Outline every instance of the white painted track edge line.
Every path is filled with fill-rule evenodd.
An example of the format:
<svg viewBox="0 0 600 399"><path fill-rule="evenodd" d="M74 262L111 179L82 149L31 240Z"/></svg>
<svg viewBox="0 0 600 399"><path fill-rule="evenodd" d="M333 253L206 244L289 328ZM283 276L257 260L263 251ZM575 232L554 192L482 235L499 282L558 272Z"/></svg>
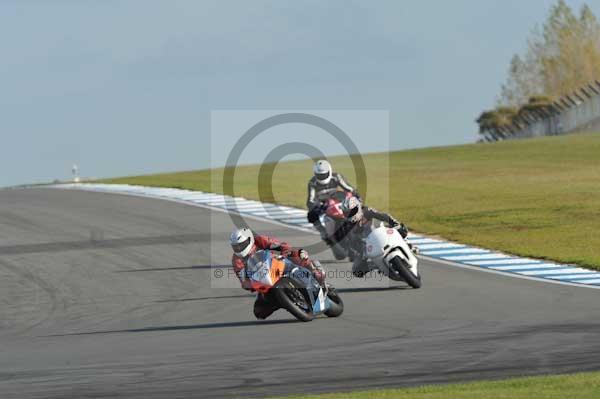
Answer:
<svg viewBox="0 0 600 399"><path fill-rule="evenodd" d="M451 266L475 271L479 271L508 277L528 280L551 284L565 285L582 288L600 289L600 286L589 285L551 279L534 277L511 272L498 270L477 266L448 261L441 259L420 255L418 256L428 260L437 262Z"/></svg>
<svg viewBox="0 0 600 399"><path fill-rule="evenodd" d="M523 265L501 266L503 265L495 266L490 266L486 268L492 269L499 270L505 272L517 273L523 270L546 269L564 269L566 265L562 265L551 263L537 263L539 264L527 265Z"/></svg>

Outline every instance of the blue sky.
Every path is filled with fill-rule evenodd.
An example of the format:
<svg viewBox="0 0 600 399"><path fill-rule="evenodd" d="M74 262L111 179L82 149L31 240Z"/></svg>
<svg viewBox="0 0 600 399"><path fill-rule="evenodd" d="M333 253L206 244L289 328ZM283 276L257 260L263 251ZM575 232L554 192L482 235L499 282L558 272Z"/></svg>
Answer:
<svg viewBox="0 0 600 399"><path fill-rule="evenodd" d="M83 176L101 177L204 168L226 157L230 138L210 145L210 111L233 109L366 109L389 110L391 142L375 143L362 133L352 138L365 153L389 147L399 149L472 142L476 140L474 119L482 109L493 106L512 54L522 50L529 31L546 16L552 0L360 1L174 1L0 0L0 133L2 138L0 186L68 177L72 163L79 164ZM260 161L265 154L258 154L247 162ZM600 5L591 4L595 14L600 15ZM578 8L583 2L572 0L568 3Z"/></svg>

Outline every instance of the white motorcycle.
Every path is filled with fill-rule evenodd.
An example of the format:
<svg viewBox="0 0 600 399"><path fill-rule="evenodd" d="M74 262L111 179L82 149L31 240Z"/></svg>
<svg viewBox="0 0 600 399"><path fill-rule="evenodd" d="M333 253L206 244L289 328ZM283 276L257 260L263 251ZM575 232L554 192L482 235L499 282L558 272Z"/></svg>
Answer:
<svg viewBox="0 0 600 399"><path fill-rule="evenodd" d="M373 270L377 269L390 279L396 281L403 281L415 289L421 287L422 282L418 270L418 260L409 246L402 236L396 229L380 226L372 229L365 241L365 251L368 261L369 269Z"/></svg>

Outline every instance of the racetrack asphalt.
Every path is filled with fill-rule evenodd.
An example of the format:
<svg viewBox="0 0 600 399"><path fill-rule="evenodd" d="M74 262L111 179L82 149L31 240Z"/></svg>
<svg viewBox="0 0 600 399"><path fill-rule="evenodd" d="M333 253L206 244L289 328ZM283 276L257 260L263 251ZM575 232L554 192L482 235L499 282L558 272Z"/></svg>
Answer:
<svg viewBox="0 0 600 399"><path fill-rule="evenodd" d="M179 398L260 397L298 393L324 392L590 370L600 370L600 290L519 279L456 267L422 258L420 265L424 288L415 290L374 278L360 281L346 279L349 263L334 263L329 253L317 254L329 272L345 303L345 312L339 319L318 318L309 323L297 322L282 309L266 321L256 321L252 314L253 296L238 288L217 288L224 280L214 280L214 265L228 265L231 254L226 240L233 225L227 214L166 201L122 195L44 188L0 190L0 398ZM316 236L275 224L251 220L251 226L258 231L275 235L299 247L314 242Z"/></svg>

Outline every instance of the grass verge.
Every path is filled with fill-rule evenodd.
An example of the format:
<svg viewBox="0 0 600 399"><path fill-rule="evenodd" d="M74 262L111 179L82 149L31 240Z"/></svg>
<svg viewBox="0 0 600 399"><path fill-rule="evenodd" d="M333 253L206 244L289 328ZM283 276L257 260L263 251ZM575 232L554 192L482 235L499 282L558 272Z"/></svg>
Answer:
<svg viewBox="0 0 600 399"><path fill-rule="evenodd" d="M575 374L537 377L517 378L498 381L486 381L462 384L434 385L414 388L364 391L345 393L316 395L294 396L285 397L285 399L449 399L561 399L568 398L587 399L598 398L600 394L600 373L581 373Z"/></svg>
<svg viewBox="0 0 600 399"><path fill-rule="evenodd" d="M600 269L600 134L577 134L563 136L495 143L433 148L364 155L369 189L366 197L369 205L387 210L409 225L412 230L440 236L465 243L501 250L520 255L578 264ZM273 197L266 197L270 201L304 208L306 183L312 172L310 161L295 161L263 166L263 171L273 172ZM222 192L223 169L108 179L104 182L193 189ZM258 183L259 165L237 167L234 194L259 200L259 191L266 187ZM349 157L332 157L331 161L336 169L352 180L355 175Z"/></svg>

